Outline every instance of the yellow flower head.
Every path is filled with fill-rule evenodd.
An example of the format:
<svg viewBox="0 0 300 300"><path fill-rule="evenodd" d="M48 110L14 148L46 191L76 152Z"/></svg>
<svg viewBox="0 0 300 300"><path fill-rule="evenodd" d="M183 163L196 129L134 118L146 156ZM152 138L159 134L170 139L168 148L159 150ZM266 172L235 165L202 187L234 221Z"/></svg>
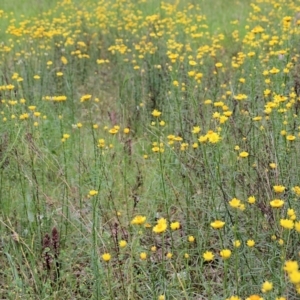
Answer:
<svg viewBox="0 0 300 300"><path fill-rule="evenodd" d="M273 283L269 282L270 281L266 281L262 284L262 288L261 289L263 293L266 293L272 290L273 288Z"/></svg>
<svg viewBox="0 0 300 300"><path fill-rule="evenodd" d="M284 186L280 185L276 185L272 187L274 188L273 189L275 193L280 193L284 192L285 188Z"/></svg>
<svg viewBox="0 0 300 300"><path fill-rule="evenodd" d="M293 192L298 196L300 196L300 186L296 186L292 188Z"/></svg>
<svg viewBox="0 0 300 300"><path fill-rule="evenodd" d="M98 191L94 190L90 190L89 192L89 196L93 196L98 194Z"/></svg>
<svg viewBox="0 0 300 300"><path fill-rule="evenodd" d="M300 221L296 222L295 221L294 227L295 225L295 230L298 232L300 232Z"/></svg>
<svg viewBox="0 0 300 300"><path fill-rule="evenodd" d="M280 208L284 205L284 201L279 199L274 199L274 200L270 202L271 207L274 208Z"/></svg>
<svg viewBox="0 0 300 300"><path fill-rule="evenodd" d="M159 111L155 109L154 111L153 109L152 116L157 117L159 117L161 115L161 111L160 113Z"/></svg>
<svg viewBox="0 0 300 300"><path fill-rule="evenodd" d="M141 215L137 215L131 222L132 225L141 225L146 221L146 217Z"/></svg>
<svg viewBox="0 0 300 300"><path fill-rule="evenodd" d="M207 251L202 254L204 255L202 255L204 260L207 261L212 261L214 259L214 255L211 251Z"/></svg>
<svg viewBox="0 0 300 300"><path fill-rule="evenodd" d="M292 220L288 219L281 219L280 222L280 224L283 228L288 229L293 229L294 227L294 222Z"/></svg>
<svg viewBox="0 0 300 300"><path fill-rule="evenodd" d="M218 220L215 221L210 224L212 228L216 229L220 229L224 227L225 223L225 222Z"/></svg>
<svg viewBox="0 0 300 300"><path fill-rule="evenodd" d="M173 230L176 230L180 228L180 223L176 221L177 222L173 222L170 224L170 228Z"/></svg>
<svg viewBox="0 0 300 300"><path fill-rule="evenodd" d="M119 243L119 246L122 248L126 247L127 243L125 240L121 240Z"/></svg>
<svg viewBox="0 0 300 300"><path fill-rule="evenodd" d="M118 133L118 129L114 127L113 129L112 127L109 131L109 133L114 134Z"/></svg>
<svg viewBox="0 0 300 300"><path fill-rule="evenodd" d="M253 240L248 240L247 243L248 248L249 247L253 247L255 245L255 241Z"/></svg>
<svg viewBox="0 0 300 300"><path fill-rule="evenodd" d="M295 284L299 285L300 283L300 272L298 270L294 270L296 271L293 271L288 274L289 276L290 281L294 284Z"/></svg>
<svg viewBox="0 0 300 300"><path fill-rule="evenodd" d="M254 196L250 196L249 198L248 196L248 202L249 204L253 204L257 201L256 200Z"/></svg>
<svg viewBox="0 0 300 300"><path fill-rule="evenodd" d="M258 295L254 294L252 295L251 295L247 298L245 299L248 300L263 300L263 298Z"/></svg>
<svg viewBox="0 0 300 300"><path fill-rule="evenodd" d="M233 245L235 248L239 248L241 244L240 240L235 240L234 242L233 240Z"/></svg>
<svg viewBox="0 0 300 300"><path fill-rule="evenodd" d="M225 260L230 258L231 254L231 250L227 249L224 249L220 251L220 253L221 257Z"/></svg>
<svg viewBox="0 0 300 300"><path fill-rule="evenodd" d="M192 132L192 133L196 134L200 132L200 130L201 130L199 126L194 126Z"/></svg>
<svg viewBox="0 0 300 300"><path fill-rule="evenodd" d="M84 102L90 100L92 96L93 95L88 94L87 95L83 95L80 99L80 102Z"/></svg>
<svg viewBox="0 0 300 300"><path fill-rule="evenodd" d="M241 203L241 201L239 199L235 198L233 198L230 202L229 200L229 205L234 208L239 208Z"/></svg>
<svg viewBox="0 0 300 300"><path fill-rule="evenodd" d="M156 252L157 248L156 246L152 246L151 249L152 252Z"/></svg>
<svg viewBox="0 0 300 300"><path fill-rule="evenodd" d="M153 228L153 232L158 233L162 233L166 231L168 224L167 225L167 220L163 218L160 218L157 222L157 226L156 224Z"/></svg>
<svg viewBox="0 0 300 300"><path fill-rule="evenodd" d="M293 141L297 138L293 135L287 135L286 138L288 141Z"/></svg>
<svg viewBox="0 0 300 300"><path fill-rule="evenodd" d="M247 99L247 95L243 94L239 94L233 97L235 98L233 99L241 101L242 100L246 100Z"/></svg>
<svg viewBox="0 0 300 300"><path fill-rule="evenodd" d="M297 261L291 260L289 260L285 262L284 267L283 269L289 273L291 273L295 271L298 271L299 266Z"/></svg>
<svg viewBox="0 0 300 300"><path fill-rule="evenodd" d="M214 132L210 130L211 131L208 131L207 135L206 135L209 142L213 144L218 143L221 139L221 138L218 133Z"/></svg>
<svg viewBox="0 0 300 300"><path fill-rule="evenodd" d="M106 262L110 261L111 257L112 256L108 253L105 253L102 255L102 259Z"/></svg>
<svg viewBox="0 0 300 300"><path fill-rule="evenodd" d="M188 235L188 240L191 244L192 243L195 241L195 237L191 235L189 237Z"/></svg>
<svg viewBox="0 0 300 300"><path fill-rule="evenodd" d="M68 63L68 59L67 61L66 57L62 56L61 58L61 62L65 65Z"/></svg>
<svg viewBox="0 0 300 300"><path fill-rule="evenodd" d="M239 152L239 156L242 158L245 158L249 156L249 153L245 151L244 151L240 153Z"/></svg>

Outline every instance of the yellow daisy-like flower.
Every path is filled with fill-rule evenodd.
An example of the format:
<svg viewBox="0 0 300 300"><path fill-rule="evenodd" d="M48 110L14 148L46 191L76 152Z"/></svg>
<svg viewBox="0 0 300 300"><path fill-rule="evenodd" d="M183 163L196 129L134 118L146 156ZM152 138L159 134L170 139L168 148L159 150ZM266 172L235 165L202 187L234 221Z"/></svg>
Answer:
<svg viewBox="0 0 300 300"><path fill-rule="evenodd" d="M207 135L206 135L209 142L213 144L218 143L221 139L221 138L218 133L214 132L210 130L211 131L208 131Z"/></svg>
<svg viewBox="0 0 300 300"><path fill-rule="evenodd" d="M300 196L300 186L296 186L292 188L293 192L298 196Z"/></svg>
<svg viewBox="0 0 300 300"><path fill-rule="evenodd" d="M293 135L287 135L286 138L288 141L293 141L297 138Z"/></svg>
<svg viewBox="0 0 300 300"><path fill-rule="evenodd" d="M226 223L220 220L217 220L215 221L210 224L212 228L216 229L220 229L224 227L225 224Z"/></svg>
<svg viewBox="0 0 300 300"><path fill-rule="evenodd" d="M289 275L289 280L290 278L291 283L299 285L297 284L300 284L300 272L297 270L296 270L291 272L287 275Z"/></svg>
<svg viewBox="0 0 300 300"><path fill-rule="evenodd" d="M239 248L241 245L241 244L240 240L235 240L234 242L233 240L233 245L235 248Z"/></svg>
<svg viewBox="0 0 300 300"><path fill-rule="evenodd" d="M147 258L147 253L143 252L141 253L140 254L140 259L142 260L146 260Z"/></svg>
<svg viewBox="0 0 300 300"><path fill-rule="evenodd" d="M280 70L274 67L269 71L271 74L276 74L280 72Z"/></svg>
<svg viewBox="0 0 300 300"><path fill-rule="evenodd" d="M261 289L263 293L266 293L272 290L273 288L273 283L269 282L270 281L266 281L262 284L262 288Z"/></svg>
<svg viewBox="0 0 300 300"><path fill-rule="evenodd" d="M98 194L98 191L94 190L90 190L89 192L89 196L93 196Z"/></svg>
<svg viewBox="0 0 300 300"><path fill-rule="evenodd" d="M200 143L204 143L207 142L208 138L207 135L201 135L198 139L198 140Z"/></svg>
<svg viewBox="0 0 300 300"><path fill-rule="evenodd" d="M152 116L157 117L159 117L162 113L159 111L155 109L154 109L152 113Z"/></svg>
<svg viewBox="0 0 300 300"><path fill-rule="evenodd" d="M227 249L224 249L220 251L220 253L221 257L225 260L230 258L231 254L231 250Z"/></svg>
<svg viewBox="0 0 300 300"><path fill-rule="evenodd" d="M66 57L62 56L61 58L61 62L65 65L68 63L68 59L67 61Z"/></svg>
<svg viewBox="0 0 300 300"><path fill-rule="evenodd" d="M240 153L239 152L239 157L244 158L248 157L249 155L249 153L245 151L244 151Z"/></svg>
<svg viewBox="0 0 300 300"><path fill-rule="evenodd" d="M87 95L83 95L80 99L80 102L84 102L90 100L92 96L93 95L88 94Z"/></svg>
<svg viewBox="0 0 300 300"><path fill-rule="evenodd" d="M137 215L131 222L132 225L143 225L141 224L145 223L146 219L146 217L141 215Z"/></svg>
<svg viewBox="0 0 300 300"><path fill-rule="evenodd" d="M151 249L152 252L156 252L157 248L156 246L152 246Z"/></svg>
<svg viewBox="0 0 300 300"><path fill-rule="evenodd" d="M200 130L201 130L199 126L194 126L192 132L192 133L196 134L200 132Z"/></svg>
<svg viewBox="0 0 300 300"><path fill-rule="evenodd" d="M126 247L127 243L125 240L121 240L120 242L119 240L119 246L122 248Z"/></svg>
<svg viewBox="0 0 300 300"><path fill-rule="evenodd" d="M254 196L250 196L249 198L248 196L248 202L249 204L253 204L257 201L256 200Z"/></svg>
<svg viewBox="0 0 300 300"><path fill-rule="evenodd" d="M229 200L229 205L233 208L239 208L241 203L240 202L242 201L238 200L240 199L234 198L230 201Z"/></svg>
<svg viewBox="0 0 300 300"><path fill-rule="evenodd" d="M239 94L233 97L235 98L233 99L241 101L242 100L246 100L247 99L247 95L243 94Z"/></svg>
<svg viewBox="0 0 300 300"><path fill-rule="evenodd" d="M247 246L250 247L254 247L255 243L255 241L253 240L248 240L247 242Z"/></svg>
<svg viewBox="0 0 300 300"><path fill-rule="evenodd" d="M279 199L274 199L274 200L270 202L271 207L274 208L280 208L284 205L284 201Z"/></svg>
<svg viewBox="0 0 300 300"><path fill-rule="evenodd" d="M296 222L295 221L294 227L295 225L295 230L298 232L300 232L300 221Z"/></svg>
<svg viewBox="0 0 300 300"><path fill-rule="evenodd" d="M189 237L188 235L188 240L191 244L192 243L195 241L195 237L191 235Z"/></svg>
<svg viewBox="0 0 300 300"><path fill-rule="evenodd" d="M117 128L113 128L109 130L109 133L114 134L118 133L118 129Z"/></svg>
<svg viewBox="0 0 300 300"><path fill-rule="evenodd" d="M176 221L177 222L173 222L170 224L170 228L173 230L176 230L180 228L180 223Z"/></svg>
<svg viewBox="0 0 300 300"><path fill-rule="evenodd" d="M157 222L157 226L156 224L153 228L153 232L158 233L158 234L161 233L165 232L167 228L168 224L167 225L167 220L163 218L160 218Z"/></svg>
<svg viewBox="0 0 300 300"><path fill-rule="evenodd" d="M108 253L105 253L102 255L102 259L106 262L110 261L111 257L112 256Z"/></svg>
<svg viewBox="0 0 300 300"><path fill-rule="evenodd" d="M205 261L212 261L214 259L214 255L211 251L208 251L204 252L202 256Z"/></svg>
<svg viewBox="0 0 300 300"><path fill-rule="evenodd" d="M289 273L291 273L295 271L298 271L299 266L297 261L293 261L289 260L290 261L286 261L284 266L284 270Z"/></svg>
<svg viewBox="0 0 300 300"><path fill-rule="evenodd" d="M274 188L273 189L275 193L280 193L284 192L285 188L284 186L280 185L276 185L272 187Z"/></svg>
<svg viewBox="0 0 300 300"><path fill-rule="evenodd" d="M283 228L288 229L293 229L294 227L294 222L292 220L288 219L281 219L280 222L280 224Z"/></svg>
<svg viewBox="0 0 300 300"><path fill-rule="evenodd" d="M247 298L245 299L248 300L263 300L263 298L258 295L254 294L252 295L251 295Z"/></svg>

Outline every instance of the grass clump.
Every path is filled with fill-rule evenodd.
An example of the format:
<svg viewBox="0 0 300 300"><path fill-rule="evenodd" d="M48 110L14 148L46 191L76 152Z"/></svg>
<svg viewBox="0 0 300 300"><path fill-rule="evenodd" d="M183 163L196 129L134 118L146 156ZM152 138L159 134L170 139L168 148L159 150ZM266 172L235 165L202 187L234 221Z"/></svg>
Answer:
<svg viewBox="0 0 300 300"><path fill-rule="evenodd" d="M215 12L207 2L179 1L88 1L62 0L51 7L46 5L29 13L13 11L7 3L0 8L0 18L4 20L0 33L3 41L0 46L0 236L1 296L6 299L166 299L296 299L300 291L299 251L298 242L300 229L299 116L300 90L299 65L300 2L271 0L250 1L229 1L234 9L227 8L222 1L214 1L223 9Z"/></svg>

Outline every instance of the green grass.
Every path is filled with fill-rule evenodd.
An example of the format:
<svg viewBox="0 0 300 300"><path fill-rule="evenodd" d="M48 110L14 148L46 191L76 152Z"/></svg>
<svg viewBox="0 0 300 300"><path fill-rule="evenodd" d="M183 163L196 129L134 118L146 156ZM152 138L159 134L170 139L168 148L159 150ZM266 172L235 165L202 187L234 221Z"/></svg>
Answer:
<svg viewBox="0 0 300 300"><path fill-rule="evenodd" d="M300 273L296 264L298 260L300 175L299 170L299 55L298 47L300 30L297 24L298 1L287 1L279 5L278 1L214 1L213 7L209 1L166 1L159 4L155 1L62 1L52 2L31 0L24 3L1 2L0 97L0 298L11 299L243 299L285 299L296 299L300 280Z"/></svg>
<svg viewBox="0 0 300 300"><path fill-rule="evenodd" d="M15 1L11 1L5 0L1 2L0 9L5 11L6 12L16 14L14 15L19 16L23 15L29 17L33 17L38 15L51 8L55 7L57 1L47 1L43 0L41 1L33 0L29 0L25 2L20 0Z"/></svg>

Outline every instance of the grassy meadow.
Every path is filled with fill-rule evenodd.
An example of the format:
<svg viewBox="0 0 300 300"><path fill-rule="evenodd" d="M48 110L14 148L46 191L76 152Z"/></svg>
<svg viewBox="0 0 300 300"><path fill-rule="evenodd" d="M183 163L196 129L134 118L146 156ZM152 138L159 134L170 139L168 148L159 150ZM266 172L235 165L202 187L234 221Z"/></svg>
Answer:
<svg viewBox="0 0 300 300"><path fill-rule="evenodd" d="M13 1L3 0L0 7L0 299L118 299L268 300L300 299L300 119L300 0L212 1L174 0L101 0Z"/></svg>

